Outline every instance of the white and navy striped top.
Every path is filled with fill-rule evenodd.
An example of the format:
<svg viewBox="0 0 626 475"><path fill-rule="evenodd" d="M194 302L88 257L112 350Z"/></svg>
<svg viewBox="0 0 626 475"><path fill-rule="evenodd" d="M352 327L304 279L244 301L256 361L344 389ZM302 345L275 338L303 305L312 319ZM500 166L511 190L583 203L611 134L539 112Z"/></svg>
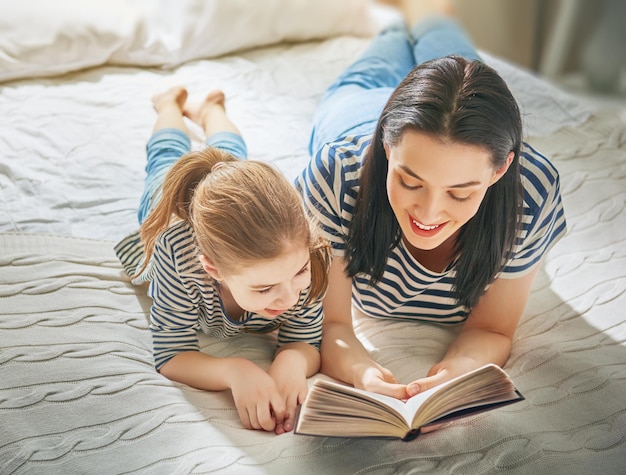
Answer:
<svg viewBox="0 0 626 475"><path fill-rule="evenodd" d="M455 273L454 265L440 273L431 271L423 266L414 258L402 241L391 251L381 280L372 287L366 274L358 274L353 279L352 296L353 304L365 314L375 317L412 319L452 324L464 322L470 309L460 305L452 292ZM349 137L322 147L310 164L296 180L296 185L303 197L307 209L320 224L324 235L331 243L334 255L344 256L345 245L356 199L361 171L361 162L371 142L371 135ZM561 200L558 172L548 160L525 143L520 160L524 192L524 207L523 226L518 235L513 256L499 274L499 278L517 278L528 272L566 231L566 224Z"/></svg>
<svg viewBox="0 0 626 475"><path fill-rule="evenodd" d="M321 300L312 301L305 305L311 287L302 291L298 303L286 312L272 319L250 312L245 312L240 320L232 320L227 315L220 297L219 286L204 270L198 258L198 253L192 228L187 222L181 221L172 225L160 235L156 242L153 256L146 270L132 282L136 285L150 281L148 295L154 300L150 310L150 328L152 333L155 364L157 369L179 352L199 350L197 331L201 330L211 336L226 338L245 332L254 333L267 333L278 329L277 342L278 347L290 342L305 342L319 348L323 316ZM127 273L133 276L143 258L143 249L138 232L130 235L116 245L115 250Z"/></svg>

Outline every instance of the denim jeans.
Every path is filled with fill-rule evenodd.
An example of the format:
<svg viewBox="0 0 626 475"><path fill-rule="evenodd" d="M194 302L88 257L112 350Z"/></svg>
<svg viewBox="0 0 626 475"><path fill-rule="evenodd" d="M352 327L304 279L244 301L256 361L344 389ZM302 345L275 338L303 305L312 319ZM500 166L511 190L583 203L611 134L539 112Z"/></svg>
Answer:
<svg viewBox="0 0 626 475"><path fill-rule="evenodd" d="M191 150L191 140L183 131L173 128L167 128L156 131L150 138L146 146L147 154L146 175L144 189L138 211L138 220L141 225L160 197L160 188L170 167L182 156ZM206 141L207 146L223 149L239 159L245 159L247 155L246 145L241 136L232 132L219 132L208 137Z"/></svg>
<svg viewBox="0 0 626 475"><path fill-rule="evenodd" d="M439 17L434 17L416 24L409 32L404 25L392 25L379 33L359 59L347 68L326 91L316 112L309 144L309 152L312 156L325 144L349 135L372 134L379 117L389 97L397 85L415 66L431 59L454 54L470 59L481 60L471 42L459 25L450 19Z"/></svg>

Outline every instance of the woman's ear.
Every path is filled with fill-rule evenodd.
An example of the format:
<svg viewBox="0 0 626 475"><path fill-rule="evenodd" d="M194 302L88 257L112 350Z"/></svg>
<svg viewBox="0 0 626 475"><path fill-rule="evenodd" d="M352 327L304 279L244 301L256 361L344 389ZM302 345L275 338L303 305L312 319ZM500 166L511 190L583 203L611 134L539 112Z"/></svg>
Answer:
<svg viewBox="0 0 626 475"><path fill-rule="evenodd" d="M209 275L209 276L218 281L222 280L219 272L210 260L204 255L200 255L199 260L203 268Z"/></svg>
<svg viewBox="0 0 626 475"><path fill-rule="evenodd" d="M508 155L506 160L504 164L499 169L495 171L489 184L490 186L497 182L507 171L513 161L515 155L512 150Z"/></svg>

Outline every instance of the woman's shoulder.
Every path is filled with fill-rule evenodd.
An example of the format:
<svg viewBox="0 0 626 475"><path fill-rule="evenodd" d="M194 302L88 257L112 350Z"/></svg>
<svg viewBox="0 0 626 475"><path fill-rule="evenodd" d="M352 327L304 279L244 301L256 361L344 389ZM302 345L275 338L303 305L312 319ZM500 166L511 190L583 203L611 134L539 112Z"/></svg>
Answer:
<svg viewBox="0 0 626 475"><path fill-rule="evenodd" d="M361 135L359 136L350 136L324 145L316 154L300 176L296 181L298 187L306 188L303 184L318 186L329 186L333 188L337 186L351 188L357 186L360 175L362 161L371 142L371 135Z"/></svg>
<svg viewBox="0 0 626 475"><path fill-rule="evenodd" d="M554 165L547 157L534 148L529 143L524 142L522 148L520 156L520 167L523 176L535 176L539 179L551 184L557 181L559 176L557 168Z"/></svg>
<svg viewBox="0 0 626 475"><path fill-rule="evenodd" d="M358 135L354 136L349 136L333 142L328 143L319 150L315 157L316 166L330 169L337 168L351 169L360 168L361 162L367 151L371 142L372 135Z"/></svg>
<svg viewBox="0 0 626 475"><path fill-rule="evenodd" d="M524 189L525 205L532 207L541 207L546 200L560 193L559 174L557 169L549 159L527 143L524 143L520 156L520 172L522 179Z"/></svg>

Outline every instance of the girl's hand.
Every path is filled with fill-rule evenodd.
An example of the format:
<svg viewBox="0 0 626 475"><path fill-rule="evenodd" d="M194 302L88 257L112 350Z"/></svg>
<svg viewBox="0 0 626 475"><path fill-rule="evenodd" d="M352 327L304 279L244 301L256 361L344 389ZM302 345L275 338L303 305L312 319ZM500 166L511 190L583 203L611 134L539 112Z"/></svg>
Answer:
<svg viewBox="0 0 626 475"><path fill-rule="evenodd" d="M308 392L307 377L311 376L319 370L320 362L320 355L316 348L304 342L291 342L278 349L274 360L268 371L269 375L273 378L284 401L286 406L283 419L276 418L275 434L280 434L291 431L294 427L297 408L298 404L303 403Z"/></svg>
<svg viewBox="0 0 626 475"><path fill-rule="evenodd" d="M303 373L297 374L290 374L283 372L277 372L273 376L279 391L286 405L285 417L282 421L277 418L276 422L275 433L280 434L293 430L295 423L295 418L298 404L303 403L308 392L308 388L307 381Z"/></svg>
<svg viewBox="0 0 626 475"><path fill-rule="evenodd" d="M267 431L275 430L276 425L285 419L286 409L284 398L280 393L273 378L258 366L248 360L240 359L233 373L230 386L234 401L242 423L247 429L261 429Z"/></svg>

